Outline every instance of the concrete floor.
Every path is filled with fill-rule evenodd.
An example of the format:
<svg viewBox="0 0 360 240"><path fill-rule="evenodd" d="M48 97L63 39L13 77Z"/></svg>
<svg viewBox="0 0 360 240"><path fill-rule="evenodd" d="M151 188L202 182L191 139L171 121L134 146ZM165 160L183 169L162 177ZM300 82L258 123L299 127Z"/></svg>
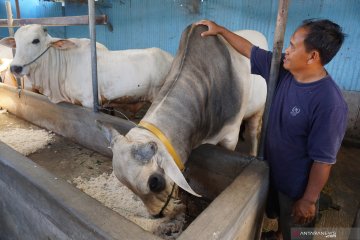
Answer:
<svg viewBox="0 0 360 240"><path fill-rule="evenodd" d="M85 148L77 144L58 135L54 135L54 141L38 151L27 156L29 158L55 175L69 182L79 176L88 179L91 177L96 177L105 172L110 174L112 171L112 163L111 159L93 151ZM0 132L5 128L22 128L27 129L31 127L36 130L40 128L11 114L8 113L4 114L0 114Z"/></svg>
<svg viewBox="0 0 360 240"><path fill-rule="evenodd" d="M328 184L324 187L324 192L330 195L334 203L340 206L340 210L330 209L321 212L322 216L320 220L317 224L317 227L351 227L357 212L360 206L360 148L353 146L343 144L337 156L337 162L333 167Z"/></svg>

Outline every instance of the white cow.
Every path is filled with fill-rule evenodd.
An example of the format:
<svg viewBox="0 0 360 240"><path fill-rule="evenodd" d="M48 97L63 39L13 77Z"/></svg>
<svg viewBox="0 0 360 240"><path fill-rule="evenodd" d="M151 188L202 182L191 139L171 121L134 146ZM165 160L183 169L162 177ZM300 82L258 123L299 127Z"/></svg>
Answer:
<svg viewBox="0 0 360 240"><path fill-rule="evenodd" d="M2 58L0 58L0 76L3 83L10 86L15 87L17 88L18 86L17 80L14 75L10 70L10 66L12 61L12 59ZM23 89L30 91L32 91L37 93L39 92L32 88L32 84L31 83L27 78L26 76L20 78L20 84L21 84L20 88Z"/></svg>
<svg viewBox="0 0 360 240"><path fill-rule="evenodd" d="M52 38L42 26L34 24L21 27L17 31L14 38L9 37L0 40L0 44L16 49L16 54L11 65L11 71L19 76L27 76L37 90L48 97L54 103L65 101L89 107L93 107L93 97L91 75L90 39L64 39ZM134 103L140 101L152 101L163 83L171 65L173 58L169 53L157 48L116 51L111 51L97 42L97 54L99 97L101 101L115 100L120 103Z"/></svg>
<svg viewBox="0 0 360 240"><path fill-rule="evenodd" d="M10 48L0 45L0 76L3 83L14 86L17 86L16 81L10 71L10 65L13 57L12 53L11 48Z"/></svg>
<svg viewBox="0 0 360 240"><path fill-rule="evenodd" d="M8 85L17 86L16 81L16 80L12 74L11 74L10 70L10 66L12 59L4 58L0 58L0 75L2 82Z"/></svg>
<svg viewBox="0 0 360 240"><path fill-rule="evenodd" d="M17 87L17 81L15 77L11 72L10 69L10 65L13 59L12 49L8 47L1 45L0 46L0 76L3 83L14 87ZM33 90L30 82L25 80L23 77L21 80L22 88L28 90Z"/></svg>
<svg viewBox="0 0 360 240"><path fill-rule="evenodd" d="M11 59L13 58L12 49L8 47L1 45L0 46L0 58Z"/></svg>
<svg viewBox="0 0 360 240"><path fill-rule="evenodd" d="M134 127L124 136L108 125L98 124L111 144L113 155L113 167L116 177L142 199L147 208L152 215L170 214L173 210L174 203L172 199L174 183L191 194L197 195L188 184L180 170L186 162L192 149L204 143L218 144L230 150L234 150L238 141L240 126L243 119L247 119L252 137L252 146L251 154L255 156L257 147L257 139L266 98L266 84L264 79L259 76L250 74L250 63L248 59L238 53L222 38L215 36L203 38L199 35L208 28L204 26L191 25L183 32L178 51L166 80L162 88L138 127ZM264 36L259 32L247 30L238 33L257 46L267 49L267 42Z"/></svg>

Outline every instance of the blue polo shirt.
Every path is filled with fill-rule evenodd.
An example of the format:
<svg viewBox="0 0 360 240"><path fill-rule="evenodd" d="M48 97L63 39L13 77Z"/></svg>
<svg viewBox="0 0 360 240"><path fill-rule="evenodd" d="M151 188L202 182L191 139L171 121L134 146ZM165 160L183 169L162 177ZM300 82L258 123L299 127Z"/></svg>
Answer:
<svg viewBox="0 0 360 240"><path fill-rule="evenodd" d="M348 109L341 92L337 85L329 75L318 81L310 83L301 83L296 80L291 73L283 68L283 59L282 57L279 77L271 106L269 115L268 130L266 134L265 159L269 163L271 180L276 189L295 200L302 197L306 188L311 167L314 161L331 164L336 163L336 156L341 144L346 129L347 115ZM267 82L269 79L272 53L264 50L257 47L253 47L251 53L251 73L261 75Z"/></svg>

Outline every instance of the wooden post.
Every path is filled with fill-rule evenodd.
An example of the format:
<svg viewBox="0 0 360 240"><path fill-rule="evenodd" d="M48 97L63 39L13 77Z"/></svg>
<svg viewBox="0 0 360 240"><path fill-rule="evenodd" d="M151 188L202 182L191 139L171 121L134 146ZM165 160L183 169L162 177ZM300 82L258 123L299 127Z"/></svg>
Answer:
<svg viewBox="0 0 360 240"><path fill-rule="evenodd" d="M19 4L19 0L15 0L16 8L16 13L17 19L20 19L21 17Z"/></svg>
<svg viewBox="0 0 360 240"><path fill-rule="evenodd" d="M9 33L9 36L13 37L14 36L13 23L13 17L12 15L11 4L9 0L7 0L5 3L7 15L7 25Z"/></svg>
<svg viewBox="0 0 360 240"><path fill-rule="evenodd" d="M13 37L14 35L13 23L13 19L11 7L11 4L9 0L7 0L5 3L6 7L8 24L9 36ZM21 79L19 77L15 77L17 84L17 89L19 98L20 97L21 91ZM14 57L15 55L15 49L12 49L12 53Z"/></svg>
<svg viewBox="0 0 360 240"><path fill-rule="evenodd" d="M277 19L274 37L273 52L270 72L270 76L269 81L267 85L268 87L266 103L263 118L263 124L261 134L259 149L258 153L258 157L260 160L264 160L265 138L267 130L270 108L275 89L278 78L281 57L284 40L284 34L285 32L288 13L289 0L279 0L278 5L278 10Z"/></svg>
<svg viewBox="0 0 360 240"><path fill-rule="evenodd" d="M273 52L270 72L270 76L269 80L267 84L267 95L264 113L263 118L263 122L258 153L258 160L264 160L265 144L265 138L268 126L270 108L275 90L276 84L278 80L279 70L282 52L284 41L284 36L286 27L288 12L289 0L278 0L278 9L276 26L275 30L273 48ZM253 239L260 239L262 230L262 223L260 223L258 228L256 231L256 235Z"/></svg>

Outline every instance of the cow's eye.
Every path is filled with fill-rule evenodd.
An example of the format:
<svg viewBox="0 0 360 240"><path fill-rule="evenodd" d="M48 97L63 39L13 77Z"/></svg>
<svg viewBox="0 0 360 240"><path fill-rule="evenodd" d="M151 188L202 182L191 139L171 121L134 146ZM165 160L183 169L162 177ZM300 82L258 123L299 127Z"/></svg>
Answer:
<svg viewBox="0 0 360 240"><path fill-rule="evenodd" d="M37 44L41 41L38 39L34 39L32 42L32 44Z"/></svg>

